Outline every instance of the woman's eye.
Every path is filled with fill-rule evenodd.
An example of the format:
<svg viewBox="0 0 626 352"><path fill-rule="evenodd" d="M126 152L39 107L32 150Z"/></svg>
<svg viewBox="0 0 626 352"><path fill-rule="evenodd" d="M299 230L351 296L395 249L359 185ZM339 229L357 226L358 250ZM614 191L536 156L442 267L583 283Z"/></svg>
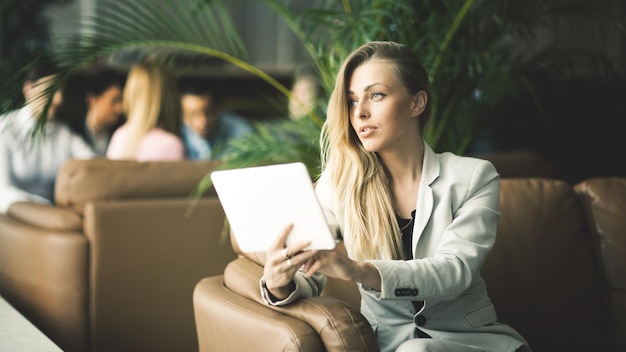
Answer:
<svg viewBox="0 0 626 352"><path fill-rule="evenodd" d="M378 100L382 99L385 95L385 94L377 92L373 93L372 92L371 99L374 100Z"/></svg>
<svg viewBox="0 0 626 352"><path fill-rule="evenodd" d="M355 100L348 100L348 107L351 108L355 107L357 103Z"/></svg>

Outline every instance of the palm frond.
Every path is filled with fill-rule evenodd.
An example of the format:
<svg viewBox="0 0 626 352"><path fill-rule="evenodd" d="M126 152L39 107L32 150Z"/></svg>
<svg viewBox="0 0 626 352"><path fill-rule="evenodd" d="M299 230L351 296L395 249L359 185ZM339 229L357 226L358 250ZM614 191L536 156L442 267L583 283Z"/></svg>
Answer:
<svg viewBox="0 0 626 352"><path fill-rule="evenodd" d="M312 119L300 119L298 120L278 120L265 123L256 123L254 133L250 133L229 142L228 150L223 157L223 163L217 168L227 169L283 163L287 163L299 161L305 164L311 175L319 175L319 134L320 128ZM194 195L199 196L205 193L212 185L209 174L204 177L194 191Z"/></svg>
<svg viewBox="0 0 626 352"><path fill-rule="evenodd" d="M525 96L540 84L556 81L555 75L562 75L581 66L603 72L609 78L613 69L611 62L600 56L559 47L540 35L546 30L556 33L573 28L593 28L584 35L601 40L606 37L607 26L623 26L622 20L611 13L610 0L513 0L491 1L468 0L460 1L423 0L419 1L375 0L319 0L311 3L294 0L263 0L265 5L283 20L303 46L318 74L325 91L321 98L322 112L340 66L352 50L369 40L392 40L407 44L417 53L432 78L433 118L424 136L428 142L437 151L447 150L462 154L493 105L505 97ZM238 67L266 81L287 98L292 95L289 90L250 62L244 45L228 9L229 2L224 0L175 1L171 0L113 0L98 2L97 16L90 16L81 21L80 36L66 39L55 51L65 71L58 79L62 83L67 73L105 58L121 61L155 53L169 57L175 62L184 58L209 59ZM317 141L323 120L323 114L318 111L302 122L290 121L257 126L257 133L236 141L225 165L235 167L264 163L306 160L314 170L318 158ZM528 55L524 43L536 49L533 55Z"/></svg>

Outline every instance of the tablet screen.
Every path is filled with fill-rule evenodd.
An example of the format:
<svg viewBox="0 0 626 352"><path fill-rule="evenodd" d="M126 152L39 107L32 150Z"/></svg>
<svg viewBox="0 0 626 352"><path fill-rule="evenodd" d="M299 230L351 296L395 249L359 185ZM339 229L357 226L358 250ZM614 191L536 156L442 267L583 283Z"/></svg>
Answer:
<svg viewBox="0 0 626 352"><path fill-rule="evenodd" d="M239 247L243 252L264 252L273 243L284 227L291 223L294 225L286 244L310 239L311 243L306 249L333 249L336 244L335 226L330 226L327 222L320 204L316 196L312 180L305 165L301 162L293 163L215 171L211 175L211 179Z"/></svg>

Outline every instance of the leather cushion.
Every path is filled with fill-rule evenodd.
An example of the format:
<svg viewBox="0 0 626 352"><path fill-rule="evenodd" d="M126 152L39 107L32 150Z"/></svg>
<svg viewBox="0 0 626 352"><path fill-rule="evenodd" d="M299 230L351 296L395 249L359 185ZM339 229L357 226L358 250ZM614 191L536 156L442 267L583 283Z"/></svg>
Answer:
<svg viewBox="0 0 626 352"><path fill-rule="evenodd" d="M598 289L600 279L597 272L583 209L570 184L556 180L524 178L520 179L502 179L501 184L500 210L501 214L495 244L481 271L488 287L488 292L495 306L499 321L511 325L527 339L532 349L549 351L562 350L606 350L606 317L602 310L601 294Z"/></svg>

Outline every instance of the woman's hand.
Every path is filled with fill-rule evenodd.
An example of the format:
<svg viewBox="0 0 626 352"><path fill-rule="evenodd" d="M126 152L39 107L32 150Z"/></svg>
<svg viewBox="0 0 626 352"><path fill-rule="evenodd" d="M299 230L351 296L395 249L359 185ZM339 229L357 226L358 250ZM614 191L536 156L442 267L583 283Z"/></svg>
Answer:
<svg viewBox="0 0 626 352"><path fill-rule="evenodd" d="M317 254L317 251L307 250L303 250L310 245L310 241L303 241L292 244L288 247L286 245L287 238L294 225L290 224L284 228L275 241L268 249L266 253L266 262L264 268L264 277L267 288L274 297L278 300L282 300L288 297L291 292L295 289L293 281L293 277L300 267Z"/></svg>
<svg viewBox="0 0 626 352"><path fill-rule="evenodd" d="M356 262L350 260L347 256L340 252L336 249L320 251L305 265L305 274L308 278L316 272L320 272L327 276L348 281L354 280L354 273Z"/></svg>
<svg viewBox="0 0 626 352"><path fill-rule="evenodd" d="M311 276L317 271L327 276L347 281L354 281L363 284L364 286L379 290L381 286L381 280L379 272L373 264L366 262L357 262L350 259L342 252L336 248L332 250L320 251L306 263L304 271L306 276Z"/></svg>

